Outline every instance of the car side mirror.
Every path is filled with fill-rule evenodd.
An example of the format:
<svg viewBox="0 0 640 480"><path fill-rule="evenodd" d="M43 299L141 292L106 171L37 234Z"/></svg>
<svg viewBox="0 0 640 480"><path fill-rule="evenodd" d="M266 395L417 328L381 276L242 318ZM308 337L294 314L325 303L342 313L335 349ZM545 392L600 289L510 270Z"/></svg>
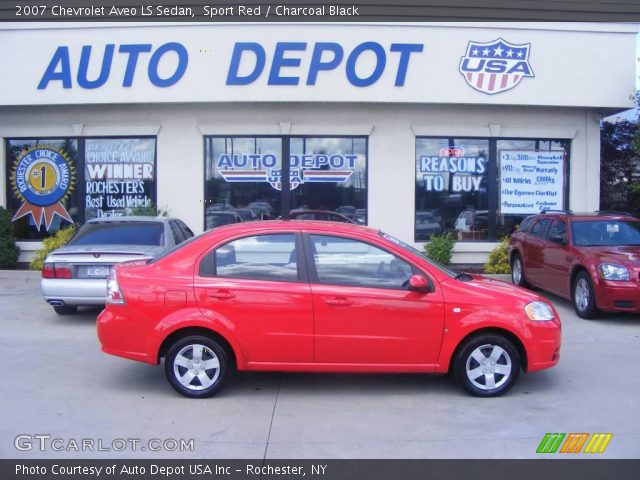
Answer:
<svg viewBox="0 0 640 480"><path fill-rule="evenodd" d="M425 276L420 274L415 274L410 277L408 284L409 291L413 291L427 293L431 291L431 288L429 282Z"/></svg>
<svg viewBox="0 0 640 480"><path fill-rule="evenodd" d="M549 235L549 240L554 242L557 243L563 244L566 243L565 236L566 235L561 234L553 233Z"/></svg>

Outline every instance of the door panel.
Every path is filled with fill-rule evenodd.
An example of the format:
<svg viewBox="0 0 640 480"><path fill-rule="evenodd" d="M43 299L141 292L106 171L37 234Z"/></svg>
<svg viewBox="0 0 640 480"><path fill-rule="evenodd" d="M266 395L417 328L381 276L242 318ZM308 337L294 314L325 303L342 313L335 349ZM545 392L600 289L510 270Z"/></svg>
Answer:
<svg viewBox="0 0 640 480"><path fill-rule="evenodd" d="M441 291L437 287L430 293L412 292L402 286L416 269L403 260L380 248L357 240L331 236L310 235L307 245L311 253L312 262L310 274L314 281L311 285L315 320L315 361L321 363L370 364L390 365L425 364L432 365L436 363L440 348L444 321L444 304Z"/></svg>
<svg viewBox="0 0 640 480"><path fill-rule="evenodd" d="M245 237L232 241L210 252L201 259L194 283L198 306L205 316L224 322L226 328L232 331L248 362L271 362L282 363L313 362L313 312L311 291L305 277L304 268L299 268L297 251L300 247L293 233Z"/></svg>

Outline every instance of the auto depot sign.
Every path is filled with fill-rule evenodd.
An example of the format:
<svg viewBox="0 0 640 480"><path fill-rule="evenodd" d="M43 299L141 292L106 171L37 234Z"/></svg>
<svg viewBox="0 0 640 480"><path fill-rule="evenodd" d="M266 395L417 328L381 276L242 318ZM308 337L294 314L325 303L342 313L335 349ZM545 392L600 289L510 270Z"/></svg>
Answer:
<svg viewBox="0 0 640 480"><path fill-rule="evenodd" d="M550 35L547 27L486 28L479 25L326 25L320 24L288 25L109 25L100 23L41 27L36 24L0 26L0 54L9 73L0 77L0 105L213 102L326 102L494 104L593 106L628 106L635 70L632 54L615 67L630 74L611 76L606 68L592 69L587 77L583 73L585 66L610 62L610 47L619 52L632 36L606 30L595 35L557 29ZM578 40L582 49L572 47Z"/></svg>

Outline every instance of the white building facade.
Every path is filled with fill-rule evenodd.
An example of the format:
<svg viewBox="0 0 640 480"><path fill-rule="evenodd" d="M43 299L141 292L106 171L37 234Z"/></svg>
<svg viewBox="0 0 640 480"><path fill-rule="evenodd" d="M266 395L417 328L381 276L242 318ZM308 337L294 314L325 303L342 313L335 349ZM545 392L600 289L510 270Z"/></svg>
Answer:
<svg viewBox="0 0 640 480"><path fill-rule="evenodd" d="M376 227L420 248L432 235L451 231L457 239L454 263L482 263L501 236L510 233L525 216L544 208L592 211L599 207L599 122L602 117L634 106L636 25L622 24L232 24L98 24L8 24L0 26L0 54L5 70L0 78L0 203L14 216L14 228L25 262L46 237L67 224L102 216L134 214L156 205L185 221L195 233L225 222L230 210L255 220L279 217L294 209L337 211L361 223Z"/></svg>

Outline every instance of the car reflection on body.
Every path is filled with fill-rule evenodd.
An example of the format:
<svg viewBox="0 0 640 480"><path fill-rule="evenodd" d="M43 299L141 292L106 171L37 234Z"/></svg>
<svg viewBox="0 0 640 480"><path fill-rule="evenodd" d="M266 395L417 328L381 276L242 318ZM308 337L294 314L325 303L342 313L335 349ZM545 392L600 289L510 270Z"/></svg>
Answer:
<svg viewBox="0 0 640 480"><path fill-rule="evenodd" d="M206 232L155 261L125 263L112 268L108 284L108 305L98 318L98 335L103 352L156 365L163 357L165 373L173 389L188 397L203 398L221 390L232 368L240 370L318 372L415 372L443 374L452 370L461 386L473 395L487 397L501 395L512 387L522 370L529 372L553 367L559 360L561 322L552 305L539 295L511 284L458 272L432 262L415 249L378 230L346 223L286 220L229 225Z"/></svg>
<svg viewBox="0 0 640 480"><path fill-rule="evenodd" d="M243 222L242 218L238 212L234 211L212 211L206 212L205 219L205 229L210 229L229 224L238 223Z"/></svg>
<svg viewBox="0 0 640 480"><path fill-rule="evenodd" d="M51 252L45 259L42 272L41 291L44 298L58 314L70 314L76 311L78 306L89 305L105 305L106 286L109 270L115 263L135 259L150 259L165 252L189 238L193 237L193 232L179 219L167 217L123 217L91 219L82 226L65 246Z"/></svg>

